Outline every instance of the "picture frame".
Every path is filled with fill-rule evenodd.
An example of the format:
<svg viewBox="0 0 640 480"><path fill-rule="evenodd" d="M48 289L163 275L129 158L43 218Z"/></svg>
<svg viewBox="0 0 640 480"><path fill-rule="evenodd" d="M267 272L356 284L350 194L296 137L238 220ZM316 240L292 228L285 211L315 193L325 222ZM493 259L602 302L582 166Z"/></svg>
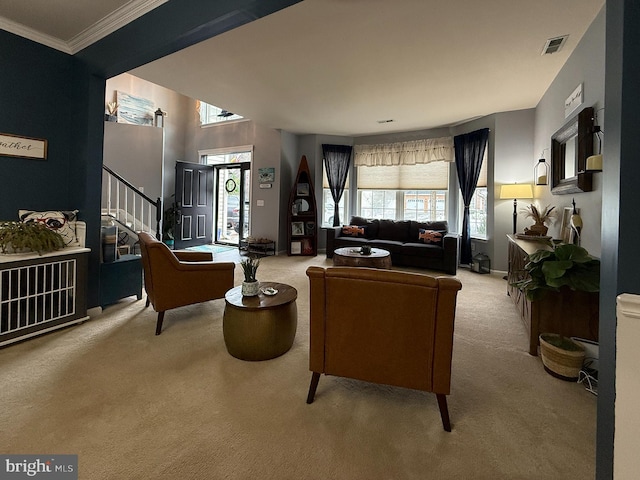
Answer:
<svg viewBox="0 0 640 480"><path fill-rule="evenodd" d="M291 242L291 254L301 254L302 252L302 242L298 241L293 241L295 242Z"/></svg>
<svg viewBox="0 0 640 480"><path fill-rule="evenodd" d="M298 183L297 186L296 190L296 194L299 196L308 196L309 194L309 184L307 183Z"/></svg>
<svg viewBox="0 0 640 480"><path fill-rule="evenodd" d="M31 159L46 160L47 156L47 140L4 133L0 133L0 156L4 156Z"/></svg>
<svg viewBox="0 0 640 480"><path fill-rule="evenodd" d="M571 226L571 217L573 213L573 207L564 207L562 213L560 236L562 243L569 244L573 243L573 236L574 232Z"/></svg>
<svg viewBox="0 0 640 480"><path fill-rule="evenodd" d="M271 183L275 181L275 168L273 167L258 168L258 176L260 184Z"/></svg>
<svg viewBox="0 0 640 480"><path fill-rule="evenodd" d="M307 235L313 235L315 230L315 222L311 221L307 221L305 224L305 231Z"/></svg>
<svg viewBox="0 0 640 480"><path fill-rule="evenodd" d="M292 232L292 236L300 236L305 234L304 224L305 223L300 221L298 222L292 222L291 224Z"/></svg>

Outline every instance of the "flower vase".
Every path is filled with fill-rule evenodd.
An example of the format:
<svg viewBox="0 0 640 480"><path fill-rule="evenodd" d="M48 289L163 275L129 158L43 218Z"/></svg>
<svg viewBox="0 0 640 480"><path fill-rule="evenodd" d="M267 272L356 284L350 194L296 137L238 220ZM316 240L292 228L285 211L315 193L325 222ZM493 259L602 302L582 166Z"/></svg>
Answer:
<svg viewBox="0 0 640 480"><path fill-rule="evenodd" d="M254 296L258 295L259 291L259 283L257 280L251 282L243 281L242 286L242 295L245 296Z"/></svg>

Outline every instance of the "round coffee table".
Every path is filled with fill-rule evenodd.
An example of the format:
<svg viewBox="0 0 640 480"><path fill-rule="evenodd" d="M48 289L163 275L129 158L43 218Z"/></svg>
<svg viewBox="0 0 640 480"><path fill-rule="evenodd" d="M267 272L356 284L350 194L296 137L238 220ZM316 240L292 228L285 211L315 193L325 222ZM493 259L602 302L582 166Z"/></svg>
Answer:
<svg viewBox="0 0 640 480"><path fill-rule="evenodd" d="M344 247L334 250L333 263L336 266L372 267L375 268L388 269L392 267L390 252L386 250L378 248L371 248L371 255L365 255L360 253L360 248L348 247Z"/></svg>
<svg viewBox="0 0 640 480"><path fill-rule="evenodd" d="M255 361L271 359L286 353L291 347L295 337L297 326L297 290L292 286L280 283L270 282L260 282L260 290L270 287L279 291L276 295L268 296L261 292L256 296L246 297L241 294L241 286L235 287L225 293L225 308L223 320L223 335L228 352L234 357L244 360Z"/></svg>

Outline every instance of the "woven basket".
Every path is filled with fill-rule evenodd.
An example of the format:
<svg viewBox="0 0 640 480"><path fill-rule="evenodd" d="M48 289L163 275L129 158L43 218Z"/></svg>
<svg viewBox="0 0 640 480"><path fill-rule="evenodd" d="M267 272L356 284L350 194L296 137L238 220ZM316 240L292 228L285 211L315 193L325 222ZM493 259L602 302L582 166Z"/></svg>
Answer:
<svg viewBox="0 0 640 480"><path fill-rule="evenodd" d="M541 358L546 371L552 375L563 380L572 381L577 380L585 358L585 351L583 346L567 338L564 341L570 342L574 349L570 350L560 348L550 343L547 340L560 337L560 335L547 333L544 333L539 336Z"/></svg>

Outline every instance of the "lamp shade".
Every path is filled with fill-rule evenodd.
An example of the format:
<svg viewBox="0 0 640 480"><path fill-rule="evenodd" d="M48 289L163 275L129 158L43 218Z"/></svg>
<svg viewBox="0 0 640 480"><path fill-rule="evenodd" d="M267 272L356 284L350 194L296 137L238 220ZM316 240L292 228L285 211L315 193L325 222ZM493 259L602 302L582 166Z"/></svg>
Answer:
<svg viewBox="0 0 640 480"><path fill-rule="evenodd" d="M533 190L531 184L505 184L501 186L500 199L528 199L533 198Z"/></svg>

